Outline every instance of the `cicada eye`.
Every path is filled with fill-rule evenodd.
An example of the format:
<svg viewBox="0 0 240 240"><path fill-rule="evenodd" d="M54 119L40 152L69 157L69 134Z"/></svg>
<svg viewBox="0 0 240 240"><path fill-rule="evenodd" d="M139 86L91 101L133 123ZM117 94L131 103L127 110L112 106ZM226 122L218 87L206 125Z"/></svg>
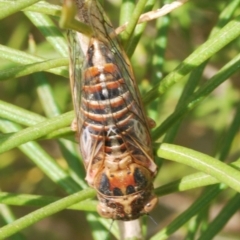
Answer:
<svg viewBox="0 0 240 240"><path fill-rule="evenodd" d="M152 211L157 204L158 202L158 198L156 196L152 196L146 204L145 203L144 209L144 213L148 213Z"/></svg>
<svg viewBox="0 0 240 240"><path fill-rule="evenodd" d="M114 217L114 210L111 208L104 205L100 203L97 205L97 211L99 214L101 216L105 218L109 218L113 219Z"/></svg>

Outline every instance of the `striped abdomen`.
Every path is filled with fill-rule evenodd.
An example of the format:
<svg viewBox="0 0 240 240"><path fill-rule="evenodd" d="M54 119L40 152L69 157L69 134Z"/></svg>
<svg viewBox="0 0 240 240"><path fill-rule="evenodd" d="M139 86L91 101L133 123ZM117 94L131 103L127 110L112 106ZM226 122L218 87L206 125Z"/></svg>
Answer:
<svg viewBox="0 0 240 240"><path fill-rule="evenodd" d="M126 151L131 151L133 155L136 154L141 154L141 149L139 149L138 142L141 141L141 145L150 145L150 139L148 130L138 99L134 99L134 98L129 89L130 89L117 66L115 62L114 56L107 45L93 38L90 43L83 71L83 77L81 89L81 117L82 121L81 132L83 139L82 152L87 154L84 148L89 149L89 140L99 148L96 149L100 150L100 144L101 146L101 153L120 155Z"/></svg>

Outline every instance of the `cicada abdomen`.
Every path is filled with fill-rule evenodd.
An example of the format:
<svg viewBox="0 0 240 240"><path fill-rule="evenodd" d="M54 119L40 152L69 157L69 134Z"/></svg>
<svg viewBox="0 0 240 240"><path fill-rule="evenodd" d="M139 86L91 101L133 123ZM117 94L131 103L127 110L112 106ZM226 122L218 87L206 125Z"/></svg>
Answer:
<svg viewBox="0 0 240 240"><path fill-rule="evenodd" d="M153 193L153 178L156 172L156 165L153 160L153 156L150 135L146 118L142 105L137 86L133 76L130 63L124 52L121 50L111 25L95 0L86 1L78 0L79 19L90 25L94 31L92 38L87 38L77 32L72 42L75 46L73 51L71 47L71 77L73 84L73 98L77 120L77 128L81 154L87 171L86 179L89 184L97 190L99 202L98 211L103 217L126 221L135 219L144 214L148 213L155 205L157 200ZM78 55L84 56L84 63L79 68Z"/></svg>

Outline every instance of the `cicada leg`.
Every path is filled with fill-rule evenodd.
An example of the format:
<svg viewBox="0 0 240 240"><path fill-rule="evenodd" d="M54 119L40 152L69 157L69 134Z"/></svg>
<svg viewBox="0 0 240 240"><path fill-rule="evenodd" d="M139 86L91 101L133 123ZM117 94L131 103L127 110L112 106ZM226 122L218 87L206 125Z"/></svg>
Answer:
<svg viewBox="0 0 240 240"><path fill-rule="evenodd" d="M151 129L156 127L156 123L152 118L148 117L147 118L147 123L149 128Z"/></svg>

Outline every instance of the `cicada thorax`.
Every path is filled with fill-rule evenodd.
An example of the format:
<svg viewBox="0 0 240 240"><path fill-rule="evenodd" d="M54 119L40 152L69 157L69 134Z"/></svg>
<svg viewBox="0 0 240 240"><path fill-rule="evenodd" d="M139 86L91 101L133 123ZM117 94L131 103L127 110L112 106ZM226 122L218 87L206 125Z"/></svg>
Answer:
<svg viewBox="0 0 240 240"><path fill-rule="evenodd" d="M156 202L156 198L152 195L152 181L156 171L156 166L153 160L150 135L146 120L140 100L131 72L131 67L126 59L121 56L106 42L102 42L95 38L91 38L82 69L81 95L78 118L78 125L80 148L87 172L86 181L98 191L98 196L100 203L98 210L102 216L121 220L131 220L137 218L144 213L148 213Z"/></svg>

